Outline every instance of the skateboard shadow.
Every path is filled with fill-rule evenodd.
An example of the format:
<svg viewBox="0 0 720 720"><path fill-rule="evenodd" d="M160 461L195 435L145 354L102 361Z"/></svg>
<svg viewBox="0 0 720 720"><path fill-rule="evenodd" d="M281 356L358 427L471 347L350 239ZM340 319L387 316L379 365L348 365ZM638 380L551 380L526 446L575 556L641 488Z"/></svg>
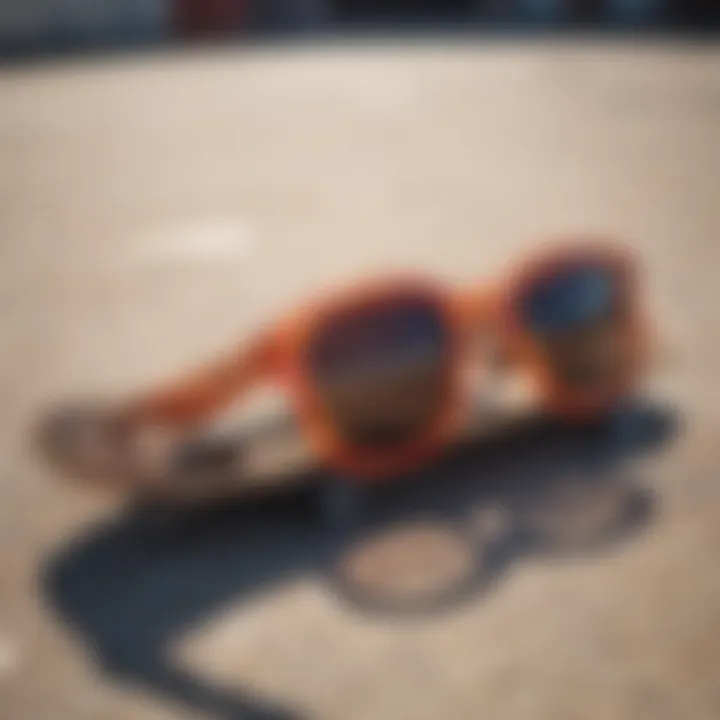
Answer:
<svg viewBox="0 0 720 720"><path fill-rule="evenodd" d="M475 597L495 584L520 556L590 549L585 538L559 541L552 533L573 510L560 504L545 526L534 516L560 484L578 494L612 487L621 497L613 516L590 545L601 548L645 527L653 516L656 504L653 494L627 473L628 460L663 447L677 431L677 417L670 411L644 407L634 411L642 415L644 430L621 443L609 441L598 428L567 429L542 420L531 422L502 439L466 444L410 482L374 493L362 523L344 532L330 532L316 520L310 493L199 511L178 526L162 529L149 524L132 509L85 531L48 558L42 572L42 592L49 607L86 645L99 669L112 680L156 693L210 717L237 720L289 720L299 715L246 691L215 686L175 663L168 650L180 636L230 603L249 598L296 577L314 575L322 579L339 599L361 612L408 614L444 610ZM346 549L379 529L420 517L469 531L475 511L488 506L499 507L511 520L495 538L478 542L477 561L472 576L431 602L391 605L353 587L342 571Z"/></svg>

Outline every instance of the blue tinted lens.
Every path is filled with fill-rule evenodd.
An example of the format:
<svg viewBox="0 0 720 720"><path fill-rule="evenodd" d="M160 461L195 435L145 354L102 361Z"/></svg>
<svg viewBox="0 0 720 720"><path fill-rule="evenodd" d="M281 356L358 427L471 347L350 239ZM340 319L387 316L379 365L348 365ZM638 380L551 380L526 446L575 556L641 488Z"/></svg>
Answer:
<svg viewBox="0 0 720 720"><path fill-rule="evenodd" d="M322 376L359 372L380 367L393 368L430 358L441 356L446 342L444 321L435 307L421 301L404 301L395 306L373 309L341 319L325 330L319 341L313 348L312 364L314 370Z"/></svg>
<svg viewBox="0 0 720 720"><path fill-rule="evenodd" d="M444 366L447 330L443 316L434 303L418 298L401 298L394 302L360 308L339 318L324 328L311 346L310 367L324 401L342 434L359 445L389 445L406 441L419 432L437 413L444 396L445 380Z"/></svg>
<svg viewBox="0 0 720 720"><path fill-rule="evenodd" d="M522 300L522 308L523 316L537 332L550 332L572 329L601 318L611 312L616 294L615 280L612 274L605 269L596 267L580 267L554 275L537 283Z"/></svg>

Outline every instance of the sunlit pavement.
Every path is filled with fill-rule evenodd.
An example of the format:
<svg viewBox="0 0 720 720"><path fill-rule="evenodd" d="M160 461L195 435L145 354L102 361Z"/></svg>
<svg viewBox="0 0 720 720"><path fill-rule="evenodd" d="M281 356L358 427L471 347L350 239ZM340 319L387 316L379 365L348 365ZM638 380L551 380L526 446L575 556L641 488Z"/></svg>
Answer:
<svg viewBox="0 0 720 720"><path fill-rule="evenodd" d="M0 541L0 716L9 720L161 719L198 716L201 701L167 697L107 678L39 588L40 567L74 536L87 533L115 507L55 483L25 447L27 426L47 401L74 392L122 392L159 378L234 342L262 321L318 289L392 267L417 268L454 281L487 280L548 236L578 229L614 234L630 243L642 257L654 318L675 355L662 389L687 418L687 433L643 469L661 499L661 511L644 534L608 551L559 563L522 562L489 594L452 613L410 622L382 621L337 604L311 572L278 579L259 592L230 597L173 640L177 662L234 693L257 696L272 717L380 720L473 720L480 718L714 719L720 716L720 542L717 428L720 409L717 276L720 260L717 168L720 164L720 54L709 47L653 44L515 45L454 44L224 52L10 69L0 73L0 388L2 399Z"/></svg>

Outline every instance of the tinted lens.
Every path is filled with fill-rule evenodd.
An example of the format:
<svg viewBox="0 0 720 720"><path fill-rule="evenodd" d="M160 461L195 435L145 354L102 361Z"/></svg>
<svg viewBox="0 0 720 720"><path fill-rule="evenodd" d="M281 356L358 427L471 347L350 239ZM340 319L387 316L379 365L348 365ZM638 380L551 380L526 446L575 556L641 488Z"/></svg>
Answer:
<svg viewBox="0 0 720 720"><path fill-rule="evenodd" d="M587 266L565 271L545 278L536 283L523 298L523 314L526 320L535 331L541 333L551 333L572 330L597 321L611 314L616 303L616 281L614 275L603 268Z"/></svg>
<svg viewBox="0 0 720 720"><path fill-rule="evenodd" d="M534 284L521 300L521 311L526 322L540 343L556 376L567 384L581 390L600 390L614 381L627 365L627 344L625 340L622 307L620 300L616 275L606 268L594 266L580 266L547 277Z"/></svg>
<svg viewBox="0 0 720 720"><path fill-rule="evenodd" d="M433 303L424 300L407 298L358 308L335 319L316 338L311 348L310 368L324 401L343 436L354 444L376 446L404 443L424 428L435 416L445 395L446 332L443 319Z"/></svg>

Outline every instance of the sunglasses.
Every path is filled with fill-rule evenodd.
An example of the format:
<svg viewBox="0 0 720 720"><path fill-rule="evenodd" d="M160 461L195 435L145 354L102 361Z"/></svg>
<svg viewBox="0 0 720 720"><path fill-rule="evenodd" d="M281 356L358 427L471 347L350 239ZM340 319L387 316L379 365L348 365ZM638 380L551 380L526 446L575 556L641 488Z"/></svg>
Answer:
<svg viewBox="0 0 720 720"><path fill-rule="evenodd" d="M118 408L115 416L125 429L135 433L152 426L176 430L200 429L247 392L266 384L279 385L289 396L303 432L322 466L353 477L377 481L418 467L438 454L454 437L470 411L472 394L468 379L473 370L481 370L479 383L490 382L490 352L478 349L477 337L489 338L494 352L503 358L501 374L522 376L530 381L539 399L540 409L573 422L601 416L635 388L645 355L646 333L640 315L633 258L621 251L598 245L557 249L525 262L490 289L459 291L417 278L392 278L335 294L290 313L234 353L180 381L135 398Z"/></svg>

